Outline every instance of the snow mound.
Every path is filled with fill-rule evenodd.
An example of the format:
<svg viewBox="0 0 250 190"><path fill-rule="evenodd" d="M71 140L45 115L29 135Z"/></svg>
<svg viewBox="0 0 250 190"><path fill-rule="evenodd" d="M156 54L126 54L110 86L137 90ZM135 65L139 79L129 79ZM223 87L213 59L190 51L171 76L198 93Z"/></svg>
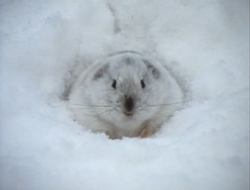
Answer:
<svg viewBox="0 0 250 190"><path fill-rule="evenodd" d="M138 1L93 0L51 1L33 0L13 1L1 0L0 5L0 157L0 190L7 190L41 190L65 190L70 189L101 190L105 189L158 190L172 189L177 190L249 190L249 43L249 5L247 0L195 1L184 0L178 1ZM109 140L104 134L94 134L81 128L77 123L72 120L71 114L60 97L66 88L65 80L69 75L70 68L77 63L82 62L90 63L96 59L112 51L131 49L155 56L165 64L184 87L187 97L186 107L175 113L174 117L153 137L148 139L128 138L121 140Z"/></svg>

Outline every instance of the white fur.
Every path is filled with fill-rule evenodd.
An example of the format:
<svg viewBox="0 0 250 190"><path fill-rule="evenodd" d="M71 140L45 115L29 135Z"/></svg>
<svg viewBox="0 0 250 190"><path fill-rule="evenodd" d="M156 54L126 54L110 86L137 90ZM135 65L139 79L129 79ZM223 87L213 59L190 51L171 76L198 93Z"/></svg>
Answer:
<svg viewBox="0 0 250 190"><path fill-rule="evenodd" d="M150 59L138 53L137 52L126 52L119 52L106 57L102 60L92 64L82 72L76 81L71 91L69 98L69 107L72 111L77 121L86 128L94 132L104 132L111 138L122 138L123 136L134 137L138 136L145 127L154 132L166 121L167 121L172 113L183 104L161 105L170 103L183 102L183 96L180 88L176 82L166 69L158 62ZM123 113L123 102L125 93L134 97L135 105L133 116L129 117ZM159 73L159 77L153 75L152 70L145 65L145 60L153 65ZM108 65L97 79L93 76L105 65ZM112 88L112 82L114 78L117 82L116 89ZM145 82L146 86L143 90L140 82L142 78Z"/></svg>

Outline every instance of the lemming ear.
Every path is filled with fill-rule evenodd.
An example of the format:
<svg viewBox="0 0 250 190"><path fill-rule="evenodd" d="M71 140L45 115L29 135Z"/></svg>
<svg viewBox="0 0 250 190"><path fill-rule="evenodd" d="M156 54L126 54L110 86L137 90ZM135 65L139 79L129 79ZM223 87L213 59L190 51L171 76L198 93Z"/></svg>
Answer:
<svg viewBox="0 0 250 190"><path fill-rule="evenodd" d="M145 59L142 60L147 67L151 72L154 78L157 79L160 77L160 72L157 68L156 69L152 63Z"/></svg>
<svg viewBox="0 0 250 190"><path fill-rule="evenodd" d="M93 80L97 80L103 77L106 72L107 72L108 66L109 65L104 64L106 65L104 65L98 69L94 75Z"/></svg>

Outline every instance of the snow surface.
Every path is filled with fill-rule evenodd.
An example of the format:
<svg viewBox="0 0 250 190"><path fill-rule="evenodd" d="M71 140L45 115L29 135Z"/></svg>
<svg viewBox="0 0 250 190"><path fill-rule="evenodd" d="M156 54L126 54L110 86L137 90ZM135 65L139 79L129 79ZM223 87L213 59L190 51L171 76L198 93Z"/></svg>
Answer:
<svg viewBox="0 0 250 190"><path fill-rule="evenodd" d="M53 0L49 1L39 0L0 0L0 158L0 190L127 190L249 190L249 43L249 0L158 0L154 1L132 0L121 1L111 0ZM64 90L68 71L77 61L90 63L97 58L111 52L124 49L134 50L153 55L164 62L186 91L187 99L185 108L177 112L174 116L154 137L146 139L128 138L121 140L109 140L104 134L94 134L83 129L72 120L71 114L60 97Z"/></svg>

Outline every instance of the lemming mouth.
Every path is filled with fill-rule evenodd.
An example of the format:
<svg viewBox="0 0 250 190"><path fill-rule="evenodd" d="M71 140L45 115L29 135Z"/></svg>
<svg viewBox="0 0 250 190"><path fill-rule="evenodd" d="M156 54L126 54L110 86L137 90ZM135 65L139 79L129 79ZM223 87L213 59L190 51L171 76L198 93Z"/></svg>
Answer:
<svg viewBox="0 0 250 190"><path fill-rule="evenodd" d="M124 110L124 114L128 117L132 117L133 116L133 112Z"/></svg>

